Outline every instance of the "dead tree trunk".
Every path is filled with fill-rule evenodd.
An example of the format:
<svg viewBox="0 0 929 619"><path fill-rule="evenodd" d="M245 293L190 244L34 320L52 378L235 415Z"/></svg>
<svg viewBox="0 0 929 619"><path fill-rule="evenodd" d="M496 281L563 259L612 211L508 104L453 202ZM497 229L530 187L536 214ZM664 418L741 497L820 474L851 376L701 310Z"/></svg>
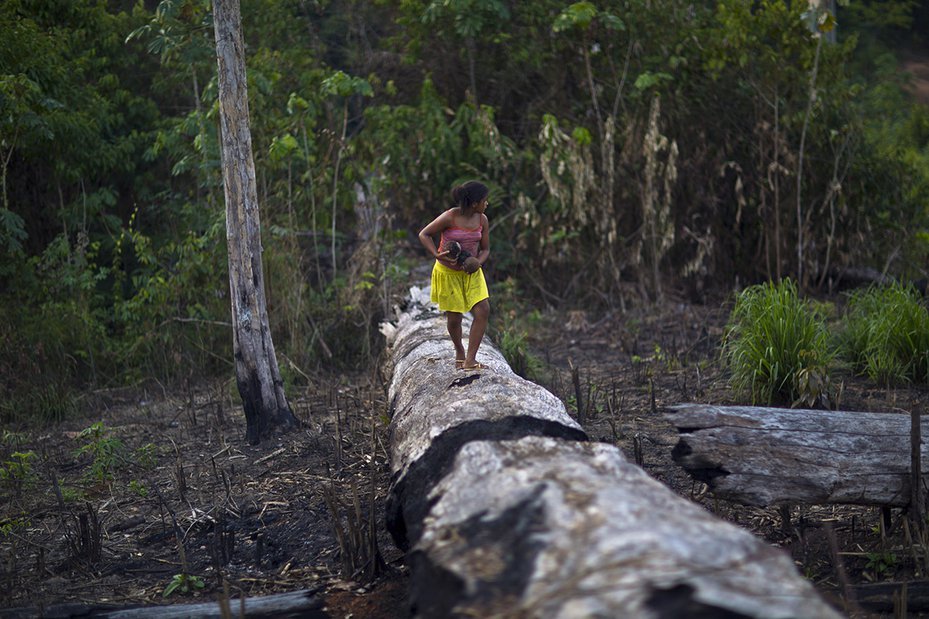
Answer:
<svg viewBox="0 0 929 619"><path fill-rule="evenodd" d="M109 604L93 604L71 603L42 607L2 609L4 619L33 619L37 617L84 619L214 619L225 619L229 617L247 617L251 619L327 619L332 616L324 610L325 604L317 589L296 591L249 598L239 598L191 604L156 605L140 607L121 607Z"/></svg>
<svg viewBox="0 0 929 619"><path fill-rule="evenodd" d="M836 503L905 506L910 503L910 415L879 413L784 409L738 406L717 406L698 404L685 404L670 408L667 417L681 435L672 455L675 461L695 479L705 482L716 496L743 504L760 506L800 502L814 504ZM924 443L921 447L921 470L927 470L927 452ZM926 436L929 420L920 423L921 436Z"/></svg>
<svg viewBox="0 0 929 619"><path fill-rule="evenodd" d="M252 154L241 20L238 0L214 0L213 11L217 53L220 114L222 138L222 162L226 208L226 220L235 366L238 390L242 398L247 424L246 439L254 445L274 430L286 430L296 427L297 422L287 402L271 336L267 313L263 277L259 214L254 163Z"/></svg>
<svg viewBox="0 0 929 619"><path fill-rule="evenodd" d="M590 443L555 395L513 373L501 355L486 341L478 359L491 369L480 371L456 370L444 322L415 288L412 300L396 326L387 325L391 403L390 448L392 481L388 505L388 527L400 547L408 549L412 580L411 603L414 616L625 617L839 617L798 573L787 555L670 491L631 463L612 444Z"/></svg>

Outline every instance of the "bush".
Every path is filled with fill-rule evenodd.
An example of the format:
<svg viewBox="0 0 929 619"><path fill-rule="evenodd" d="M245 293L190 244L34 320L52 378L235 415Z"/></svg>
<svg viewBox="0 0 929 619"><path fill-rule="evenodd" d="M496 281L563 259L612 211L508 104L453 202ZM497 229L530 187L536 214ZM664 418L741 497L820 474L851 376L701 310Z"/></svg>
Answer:
<svg viewBox="0 0 929 619"><path fill-rule="evenodd" d="M726 330L723 354L731 370L733 387L740 392L750 394L753 404L787 403L793 405L828 405L831 398L831 388L827 368L834 355L828 344L828 332L820 310L799 297L796 286L790 279L776 284L770 282L745 289L738 296Z"/></svg>
<svg viewBox="0 0 929 619"><path fill-rule="evenodd" d="M840 347L842 355L852 364L855 369L886 385L911 382L924 384L929 382L929 314L917 290L911 286L895 283L885 287L874 286L850 295Z"/></svg>

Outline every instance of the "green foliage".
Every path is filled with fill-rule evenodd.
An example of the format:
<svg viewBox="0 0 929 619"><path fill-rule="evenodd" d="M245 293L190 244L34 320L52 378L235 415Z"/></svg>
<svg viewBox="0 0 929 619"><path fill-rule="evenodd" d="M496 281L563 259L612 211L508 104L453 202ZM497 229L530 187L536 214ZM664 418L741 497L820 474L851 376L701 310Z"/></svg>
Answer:
<svg viewBox="0 0 929 619"><path fill-rule="evenodd" d="M738 295L727 325L723 353L732 373L732 383L735 389L750 396L753 403L771 404L776 403L815 405L828 404L831 395L829 391L828 367L834 355L829 347L828 334L824 318L812 305L800 298L795 284L789 279L776 284L771 282L746 288Z"/></svg>
<svg viewBox="0 0 929 619"><path fill-rule="evenodd" d="M539 380L542 376L542 364L538 357L529 350L527 343L527 334L525 330L521 330L512 323L507 327L500 329L499 342L499 349L515 373L529 380Z"/></svg>
<svg viewBox="0 0 929 619"><path fill-rule="evenodd" d="M511 278L497 285L494 290L494 318L491 322L492 334L499 350L515 373L524 378L537 381L542 379L544 366L541 359L530 350L528 341L527 322L540 320L537 312L529 312L519 298L517 283Z"/></svg>
<svg viewBox="0 0 929 619"><path fill-rule="evenodd" d="M866 374L874 380L884 384L914 383L923 384L929 383L929 313L919 293L912 287L895 282L887 286L874 286L862 291L856 291L850 295L841 338L841 352L855 369Z"/></svg>
<svg viewBox="0 0 929 619"><path fill-rule="evenodd" d="M893 574L898 563L897 555L889 550L883 550L870 552L866 554L866 562L865 569L869 570L879 577L885 577Z"/></svg>
<svg viewBox="0 0 929 619"><path fill-rule="evenodd" d="M66 503L78 503L86 500L86 496L82 489L69 486L61 486L62 500Z"/></svg>
<svg viewBox="0 0 929 619"><path fill-rule="evenodd" d="M147 443L133 451L133 462L142 468L149 469L154 467L157 463L157 459L159 452L157 446L152 443Z"/></svg>
<svg viewBox="0 0 929 619"><path fill-rule="evenodd" d="M5 518L0 521L0 535L7 537L11 535L18 530L30 526L30 522L24 515L23 517L11 518Z"/></svg>
<svg viewBox="0 0 929 619"><path fill-rule="evenodd" d="M185 594L193 592L204 588L205 584L201 577L184 573L174 574L171 581L165 588L163 593L163 597L167 597L176 591Z"/></svg>
<svg viewBox="0 0 929 619"><path fill-rule="evenodd" d="M600 22L607 30L620 31L625 29L625 24L619 17L607 11L600 11L591 2L583 1L571 5L564 9L555 20L552 26L552 31L558 33L574 29L585 31L593 25L595 20Z"/></svg>
<svg viewBox="0 0 929 619"><path fill-rule="evenodd" d="M899 254L894 267L913 279L929 257L929 112L910 101L891 42L918 30L921 10L913 0L851 4L834 15L782 0L682 4L673 0L504 3L499 0L378 0L341 4L247 0L242 3L252 136L272 332L293 386L307 368L368 363L380 342L375 326L410 271L407 236L449 206L448 189L463 179L480 178L492 186L492 268L553 302L613 305L648 278L684 279L698 290L798 272L795 240L803 227L803 272L826 274L846 264L880 264ZM137 383L153 377L165 385L231 370L231 347L215 57L209 0L166 0L145 4L9 0L0 4L0 212L0 420L59 420L81 407L80 390ZM829 389L823 375L805 369L797 378L798 390L814 400ZM667 198L661 251L645 251L655 236L655 189ZM517 358L526 342L516 322L499 337ZM838 34L838 43L820 46L810 26ZM652 163L669 172L663 175L642 174ZM798 148L805 129L803 170L799 170ZM797 221L798 188L804 217ZM655 143L646 155L643 136ZM823 284L808 278L801 288Z"/></svg>
<svg viewBox="0 0 929 619"><path fill-rule="evenodd" d="M15 451L4 461L0 462L0 481L14 489L17 494L23 489L28 487L34 484L38 477L33 467L33 463L38 457L36 453L30 450L25 452Z"/></svg>
<svg viewBox="0 0 929 619"><path fill-rule="evenodd" d="M137 480L130 480L129 485L129 490L134 494L142 498L147 497L149 493L147 487L143 484Z"/></svg>
<svg viewBox="0 0 929 619"><path fill-rule="evenodd" d="M91 458L90 469L87 476L98 482L106 482L113 479L114 472L124 464L124 457L125 447L121 440L111 435L112 430L106 427L104 422L100 421L93 424L79 433L79 438L84 440L85 444L75 451L75 457L87 456Z"/></svg>
<svg viewBox="0 0 929 619"><path fill-rule="evenodd" d="M427 4L422 15L422 22L431 26L440 28L444 30L443 22L451 20L454 34L461 37L470 37L477 36L486 27L505 21L509 16L509 10L506 3L499 0L455 0L450 2L446 0L433 0Z"/></svg>
<svg viewBox="0 0 929 619"><path fill-rule="evenodd" d="M29 439L25 433L15 432L6 429L5 428L0 436L0 445L7 447L11 447L15 448L23 445Z"/></svg>
<svg viewBox="0 0 929 619"><path fill-rule="evenodd" d="M913 11L919 4L918 0L888 0L880 2L850 2L843 12L843 20L864 29L889 35L898 33L909 29L913 22Z"/></svg>

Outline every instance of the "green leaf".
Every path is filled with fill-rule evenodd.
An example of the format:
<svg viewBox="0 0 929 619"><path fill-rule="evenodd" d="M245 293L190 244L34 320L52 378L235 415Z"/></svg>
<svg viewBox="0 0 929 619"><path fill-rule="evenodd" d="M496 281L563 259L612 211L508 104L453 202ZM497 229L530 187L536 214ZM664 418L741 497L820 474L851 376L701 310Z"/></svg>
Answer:
<svg viewBox="0 0 929 619"><path fill-rule="evenodd" d="M273 160L278 162L283 160L299 149L299 145L295 137L289 134L281 136L275 136L269 149L269 154Z"/></svg>
<svg viewBox="0 0 929 619"><path fill-rule="evenodd" d="M583 127L576 127L572 132L572 136L577 143L581 145L588 145L592 143L592 136L590 131Z"/></svg>
<svg viewBox="0 0 929 619"><path fill-rule="evenodd" d="M554 21L552 28L554 32L560 32L575 28L584 29L588 28L599 12L591 2L583 1L571 5L563 10Z"/></svg>
<svg viewBox="0 0 929 619"><path fill-rule="evenodd" d="M310 103L302 97L292 92L289 96L286 109L287 109L288 114L293 114L302 111L307 111L310 107Z"/></svg>
<svg viewBox="0 0 929 619"><path fill-rule="evenodd" d="M643 91L659 84L664 81L669 81L674 78L669 74L661 72L656 73L646 72L638 76L633 86L638 90Z"/></svg>
<svg viewBox="0 0 929 619"><path fill-rule="evenodd" d="M620 18L610 13L602 12L600 18L605 26L611 30L618 31L622 31L626 30L626 25Z"/></svg>
<svg viewBox="0 0 929 619"><path fill-rule="evenodd" d="M5 208L0 208L0 246L5 245L10 254L22 252L22 245L21 241L25 240L28 236L25 230L25 222L19 215Z"/></svg>

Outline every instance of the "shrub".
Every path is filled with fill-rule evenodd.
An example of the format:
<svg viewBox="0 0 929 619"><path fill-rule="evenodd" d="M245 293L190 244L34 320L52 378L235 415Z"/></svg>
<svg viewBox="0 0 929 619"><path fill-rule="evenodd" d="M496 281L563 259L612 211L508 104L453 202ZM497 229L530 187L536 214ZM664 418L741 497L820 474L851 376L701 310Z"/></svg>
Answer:
<svg viewBox="0 0 929 619"><path fill-rule="evenodd" d="M88 477L99 482L105 482L113 479L113 472L125 462L124 457L125 448L121 440L110 435L112 430L106 426L104 422L100 421L93 424L80 432L79 437L87 442L75 451L74 455L78 457L85 455L90 455L92 459Z"/></svg>
<svg viewBox="0 0 929 619"><path fill-rule="evenodd" d="M21 493L22 489L32 486L38 478L33 466L33 462L37 459L36 453L30 450L25 452L14 451L6 460L0 462L0 479L4 484L9 485L17 496Z"/></svg>
<svg viewBox="0 0 929 619"><path fill-rule="evenodd" d="M894 283L889 286L873 287L850 294L840 346L841 354L860 372L881 383L888 384L911 382L924 384L929 382L929 314L917 290L909 285Z"/></svg>
<svg viewBox="0 0 929 619"><path fill-rule="evenodd" d="M520 376L529 380L536 380L542 375L542 362L529 349L527 342L527 335L525 331L518 330L511 325L507 328L501 329L499 339L499 349L514 372Z"/></svg>
<svg viewBox="0 0 929 619"><path fill-rule="evenodd" d="M740 392L750 394L753 405L779 403L829 406L832 390L827 368L834 355L828 345L828 332L820 310L799 297L796 285L789 279L776 284L771 282L747 288L738 295L726 329L723 351L723 355L731 370L733 387Z"/></svg>

